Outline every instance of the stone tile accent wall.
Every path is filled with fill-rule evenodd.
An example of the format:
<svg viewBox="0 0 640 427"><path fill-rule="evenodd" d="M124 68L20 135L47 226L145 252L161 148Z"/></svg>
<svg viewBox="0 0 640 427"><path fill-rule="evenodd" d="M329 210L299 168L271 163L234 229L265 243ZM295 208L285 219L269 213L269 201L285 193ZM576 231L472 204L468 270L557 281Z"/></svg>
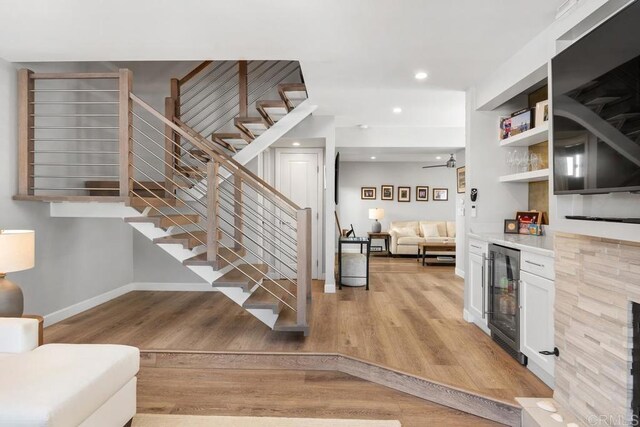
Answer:
<svg viewBox="0 0 640 427"><path fill-rule="evenodd" d="M588 425L607 425L602 423L594 423L595 418L604 415L616 417L629 421L631 417L630 405L632 392L631 361L632 337L631 318L631 301L640 303L640 244L592 237L557 233L555 240L556 266L555 327L555 340L560 353L555 370L555 387L554 398L561 404L570 409Z"/></svg>

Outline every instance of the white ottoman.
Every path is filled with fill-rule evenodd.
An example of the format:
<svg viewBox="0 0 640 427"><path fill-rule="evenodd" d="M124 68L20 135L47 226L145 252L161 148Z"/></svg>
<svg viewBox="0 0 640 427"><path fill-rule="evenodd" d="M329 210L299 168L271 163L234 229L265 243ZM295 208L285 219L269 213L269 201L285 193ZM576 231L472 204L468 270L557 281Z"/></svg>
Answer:
<svg viewBox="0 0 640 427"><path fill-rule="evenodd" d="M342 286L361 287L366 285L366 255L357 253L342 253Z"/></svg>
<svg viewBox="0 0 640 427"><path fill-rule="evenodd" d="M58 427L79 426L119 427L125 425L136 413L136 377L139 367L139 350L134 347L113 345L48 344L24 353L1 353L0 361L0 426Z"/></svg>

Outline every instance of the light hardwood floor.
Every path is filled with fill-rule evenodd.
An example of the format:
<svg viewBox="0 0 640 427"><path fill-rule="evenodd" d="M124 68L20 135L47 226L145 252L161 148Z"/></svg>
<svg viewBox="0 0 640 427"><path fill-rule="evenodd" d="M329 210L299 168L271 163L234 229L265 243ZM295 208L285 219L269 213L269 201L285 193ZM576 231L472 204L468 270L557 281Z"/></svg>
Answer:
<svg viewBox="0 0 640 427"><path fill-rule="evenodd" d="M200 292L133 292L45 329L45 342L106 343L130 344L146 350L202 350L324 352L342 353L487 396L513 402L516 396L549 397L553 392L525 368L521 366L479 329L462 319L463 297L463 281L454 276L452 267L423 267L413 259L374 258L372 264L371 291L360 288L344 288L335 294L323 294L321 281L314 283L313 308L311 335L306 338L296 334L274 332L220 294Z"/></svg>
<svg viewBox="0 0 640 427"><path fill-rule="evenodd" d="M398 419L403 427L446 426L495 426L499 424L439 405L341 373L325 371L240 370L159 368L142 367L138 377L138 411L142 413L205 415L270 416L312 418L363 419Z"/></svg>

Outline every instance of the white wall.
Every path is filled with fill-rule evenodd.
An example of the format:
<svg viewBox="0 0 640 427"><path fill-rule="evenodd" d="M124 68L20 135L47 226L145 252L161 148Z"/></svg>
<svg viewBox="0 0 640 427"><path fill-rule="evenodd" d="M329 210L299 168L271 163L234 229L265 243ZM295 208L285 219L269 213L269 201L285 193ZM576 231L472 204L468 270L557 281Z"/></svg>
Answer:
<svg viewBox="0 0 640 427"><path fill-rule="evenodd" d="M25 312L44 315L48 314L130 283L133 277L132 252L132 229L121 220L49 218L49 203L12 201L12 197L17 191L17 68L0 59L0 153L0 207L0 229L34 229L36 233L36 265L34 269L18 273L9 274L8 278L21 286L25 296Z"/></svg>
<svg viewBox="0 0 640 427"><path fill-rule="evenodd" d="M339 188L339 217L342 228L349 228L352 223L357 236L366 236L367 231L371 231L373 220L368 219L368 208L384 208L385 216L381 222L383 230L388 230L390 221L415 220L438 220L455 221L456 189L456 170L445 168L422 169L423 163L398 162L342 162L340 167ZM416 191L416 186L430 186L429 202L415 202ZM398 185L411 187L411 202L397 202ZM449 201L433 201L432 194L433 188L449 188ZM380 185L394 185L394 201L388 201L381 200ZM377 200L361 200L361 187L377 187Z"/></svg>

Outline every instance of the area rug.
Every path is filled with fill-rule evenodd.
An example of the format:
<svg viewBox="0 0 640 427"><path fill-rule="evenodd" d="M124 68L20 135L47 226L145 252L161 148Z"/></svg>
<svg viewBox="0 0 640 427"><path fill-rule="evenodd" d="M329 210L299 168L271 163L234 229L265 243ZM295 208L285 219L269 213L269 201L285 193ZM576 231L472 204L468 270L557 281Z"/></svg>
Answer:
<svg viewBox="0 0 640 427"><path fill-rule="evenodd" d="M182 415L137 414L134 418L132 427L230 427L401 427L401 423L396 420L367 420L345 419L292 418L272 417L248 417L226 416L204 416Z"/></svg>

